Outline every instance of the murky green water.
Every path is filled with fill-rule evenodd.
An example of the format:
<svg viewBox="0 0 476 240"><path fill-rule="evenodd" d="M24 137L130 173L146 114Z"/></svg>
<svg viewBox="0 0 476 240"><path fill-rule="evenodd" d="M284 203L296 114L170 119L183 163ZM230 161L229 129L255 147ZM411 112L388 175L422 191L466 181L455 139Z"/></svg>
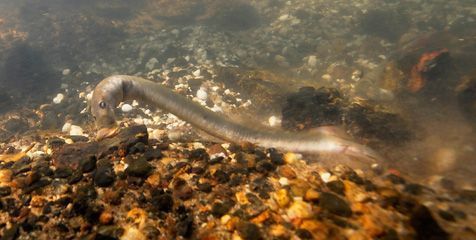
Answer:
<svg viewBox="0 0 476 240"><path fill-rule="evenodd" d="M475 30L476 12L470 1L219 1L213 0L180 2L164 0L118 1L0 1L0 105L2 114L11 114L24 108L38 109L40 105L51 102L58 93L65 93L75 105L69 101L53 123L44 120L21 127L14 126L6 130L21 131L19 137L30 128L60 129L67 120L88 129L91 123L87 113L79 114L85 108L84 97L100 79L113 74L127 74L138 75L163 82L192 96L202 87L209 90L215 87L221 89L210 101L226 102L225 112L251 121L267 124L270 117L281 119L287 129L310 129L325 125L341 126L355 141L368 144L384 156L386 164L414 177L426 179L438 176L450 178L465 187L473 188L475 180L476 77L475 73L476 47ZM306 85L318 89L294 97L288 97ZM331 88L337 95L324 95ZM237 94L224 93L227 88Z"/></svg>

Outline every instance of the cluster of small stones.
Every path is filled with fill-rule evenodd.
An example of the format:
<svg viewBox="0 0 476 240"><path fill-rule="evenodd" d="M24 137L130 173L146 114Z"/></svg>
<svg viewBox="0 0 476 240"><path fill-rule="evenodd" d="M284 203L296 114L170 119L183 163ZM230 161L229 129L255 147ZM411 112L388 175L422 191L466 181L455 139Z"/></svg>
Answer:
<svg viewBox="0 0 476 240"><path fill-rule="evenodd" d="M475 237L470 225L475 215L466 212L465 206L475 202L475 191L463 191L449 195L447 188L434 189L407 181L395 171L387 171L377 168L367 173L340 165L330 168L325 168L318 164L307 163L300 154L281 153L273 149L260 149L248 144L238 145L191 142L176 142L163 139L159 142L145 138L133 141L115 151L106 148L99 158L88 156L80 153L88 150L83 143L67 144L62 138L51 138L45 146L45 152L50 153L31 157L24 155L16 161L0 160L0 232L7 240L20 236L39 238L76 238L85 237L115 239L155 239L177 237L204 239L323 239L333 238L368 239L448 239L452 233L456 240ZM67 146L78 146L81 150L67 159L60 153L68 150ZM452 184L446 180L446 187Z"/></svg>

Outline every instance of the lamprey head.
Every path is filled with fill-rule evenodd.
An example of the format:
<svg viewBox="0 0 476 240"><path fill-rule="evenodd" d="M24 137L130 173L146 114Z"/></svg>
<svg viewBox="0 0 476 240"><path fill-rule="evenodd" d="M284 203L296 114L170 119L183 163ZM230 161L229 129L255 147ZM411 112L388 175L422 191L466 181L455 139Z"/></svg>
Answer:
<svg viewBox="0 0 476 240"><path fill-rule="evenodd" d="M108 81L103 81L97 85L93 93L90 103L90 109L95 121L96 128L98 129L97 138L103 138L112 136L116 131L117 125L116 123L114 110L117 104L119 95L123 93L115 90L119 87L115 84L112 84Z"/></svg>

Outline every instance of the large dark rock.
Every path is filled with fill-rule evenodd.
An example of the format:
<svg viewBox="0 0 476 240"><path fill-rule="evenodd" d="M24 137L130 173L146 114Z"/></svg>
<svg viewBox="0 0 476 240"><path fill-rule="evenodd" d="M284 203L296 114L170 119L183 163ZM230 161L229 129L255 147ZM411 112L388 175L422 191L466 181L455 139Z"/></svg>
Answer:
<svg viewBox="0 0 476 240"><path fill-rule="evenodd" d="M148 137L147 128L143 125L138 126L132 126L121 130L118 135L99 142L80 142L72 144L68 144L63 146L53 153L52 157L54 167L61 168L68 167L73 170L80 170L84 172L92 171L95 165L96 160L111 153L116 152L123 157L128 154L130 148L140 142L148 145Z"/></svg>
<svg viewBox="0 0 476 240"><path fill-rule="evenodd" d="M411 225L415 230L417 234L415 239L424 240L422 239L429 240L444 240L449 239L449 235L438 223L432 215L430 211L426 206L420 205L414 209L411 215L410 220Z"/></svg>
<svg viewBox="0 0 476 240"><path fill-rule="evenodd" d="M331 193L324 192L320 194L319 201L320 206L325 210L329 211L331 213L344 217L349 217L352 215L352 211L349 204L343 199L340 197L332 193Z"/></svg>

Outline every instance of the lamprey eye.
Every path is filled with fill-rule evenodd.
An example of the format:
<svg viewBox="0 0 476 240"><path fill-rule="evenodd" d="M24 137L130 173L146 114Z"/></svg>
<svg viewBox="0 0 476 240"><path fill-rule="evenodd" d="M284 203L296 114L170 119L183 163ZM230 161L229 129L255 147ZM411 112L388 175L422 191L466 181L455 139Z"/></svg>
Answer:
<svg viewBox="0 0 476 240"><path fill-rule="evenodd" d="M107 108L106 107L106 103L104 101L100 101L102 102L99 102L99 107L103 109Z"/></svg>

